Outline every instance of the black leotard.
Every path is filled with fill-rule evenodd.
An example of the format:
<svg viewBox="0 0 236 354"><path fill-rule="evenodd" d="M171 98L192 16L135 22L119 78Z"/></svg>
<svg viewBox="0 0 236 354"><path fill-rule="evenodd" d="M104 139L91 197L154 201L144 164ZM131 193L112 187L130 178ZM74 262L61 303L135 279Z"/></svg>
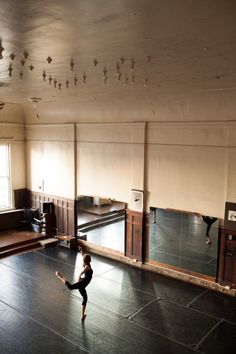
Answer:
<svg viewBox="0 0 236 354"><path fill-rule="evenodd" d="M78 289L83 299L82 305L85 305L86 307L87 301L87 294L86 289L85 289L92 279L93 271L91 267L89 270L84 273L84 276L80 281L73 284L71 284L67 281L66 280L65 284L68 288L70 290Z"/></svg>

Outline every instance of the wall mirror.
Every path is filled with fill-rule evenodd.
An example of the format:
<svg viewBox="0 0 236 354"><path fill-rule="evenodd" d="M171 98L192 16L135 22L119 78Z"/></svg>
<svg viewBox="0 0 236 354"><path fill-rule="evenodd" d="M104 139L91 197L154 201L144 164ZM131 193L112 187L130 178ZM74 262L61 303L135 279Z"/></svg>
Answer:
<svg viewBox="0 0 236 354"><path fill-rule="evenodd" d="M194 272L216 278L217 266L218 244L218 234L219 222L217 218L212 217L208 217L198 214L166 209L150 207L150 223L149 246L149 259L161 263L169 265L189 271Z"/></svg>
<svg viewBox="0 0 236 354"><path fill-rule="evenodd" d="M125 215L126 203L125 203L108 198L97 196L79 196L77 199L77 237L79 238L86 239L87 241L96 245L124 253L125 241Z"/></svg>

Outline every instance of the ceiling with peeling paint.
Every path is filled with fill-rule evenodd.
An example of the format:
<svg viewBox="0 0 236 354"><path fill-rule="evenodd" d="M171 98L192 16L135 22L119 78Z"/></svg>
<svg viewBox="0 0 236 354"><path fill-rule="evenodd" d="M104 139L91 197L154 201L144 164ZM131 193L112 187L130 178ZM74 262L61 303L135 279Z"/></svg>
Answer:
<svg viewBox="0 0 236 354"><path fill-rule="evenodd" d="M26 105L39 98L41 102L48 104L52 102L93 104L96 102L117 107L127 103L127 109L134 110L138 102L148 105L151 111L158 98L167 98L210 90L231 90L236 88L236 2L232 0L88 0L43 0L39 1L21 0L0 0L0 57L0 102Z"/></svg>

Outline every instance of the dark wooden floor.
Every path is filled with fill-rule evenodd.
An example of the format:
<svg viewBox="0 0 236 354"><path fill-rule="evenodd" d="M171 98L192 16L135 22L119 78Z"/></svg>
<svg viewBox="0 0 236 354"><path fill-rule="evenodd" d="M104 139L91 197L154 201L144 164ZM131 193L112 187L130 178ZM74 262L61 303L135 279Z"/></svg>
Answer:
<svg viewBox="0 0 236 354"><path fill-rule="evenodd" d="M155 353L166 354L176 353L182 354L199 353L230 354L235 353L236 343L236 298L225 295L153 273L98 256L92 255L92 266L94 270L94 276L87 289L89 299L86 320L81 323L81 298L77 290L70 292L53 274L57 270L63 273L72 281L76 279L82 268L82 254L57 246L0 259L0 353L8 354L17 353L61 353L114 354L118 353L137 354Z"/></svg>

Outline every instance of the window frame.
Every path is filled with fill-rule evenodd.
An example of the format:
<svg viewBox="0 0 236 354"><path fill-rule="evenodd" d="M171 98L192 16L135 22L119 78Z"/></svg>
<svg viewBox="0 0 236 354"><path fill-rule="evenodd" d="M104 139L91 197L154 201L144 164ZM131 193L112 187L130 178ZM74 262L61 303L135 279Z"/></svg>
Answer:
<svg viewBox="0 0 236 354"><path fill-rule="evenodd" d="M0 206L0 213L5 211L12 210L13 208L12 189L12 185L11 166L11 147L9 142L0 141L0 146L4 146L6 147L7 155L7 174L5 177L4 175L0 176L7 179L8 189L8 204L7 206L2 208Z"/></svg>

